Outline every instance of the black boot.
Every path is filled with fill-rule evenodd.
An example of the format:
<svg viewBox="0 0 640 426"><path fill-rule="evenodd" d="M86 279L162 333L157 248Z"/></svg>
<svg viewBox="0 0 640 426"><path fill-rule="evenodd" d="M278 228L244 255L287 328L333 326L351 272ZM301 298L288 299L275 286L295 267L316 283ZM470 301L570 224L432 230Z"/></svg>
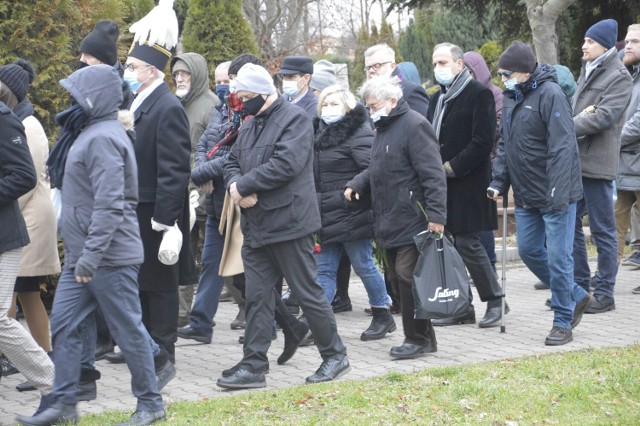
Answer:
<svg viewBox="0 0 640 426"><path fill-rule="evenodd" d="M77 424L78 420L76 406L64 404L58 402L52 405L37 415L31 416L19 416L15 419L19 424L33 426L45 426L62 423L70 423Z"/></svg>
<svg viewBox="0 0 640 426"><path fill-rule="evenodd" d="M453 318L439 319L435 319L431 320L432 326L451 326L461 324L475 324L476 320L474 308L472 304L468 312L461 316Z"/></svg>
<svg viewBox="0 0 640 426"><path fill-rule="evenodd" d="M101 378L101 374L98 370L94 369L85 368L81 368L80 380L78 385L77 394L77 401L89 401L97 399L97 386L96 381Z"/></svg>
<svg viewBox="0 0 640 426"><path fill-rule="evenodd" d="M502 317L502 299L496 299L494 300L489 300L487 303L487 309L485 315L482 320L478 323L479 328L487 328L499 325L500 321ZM509 307L505 302L505 316L509 311Z"/></svg>
<svg viewBox="0 0 640 426"><path fill-rule="evenodd" d="M389 309L383 308L377 308L373 307L372 309L373 317L370 326L361 335L361 341L376 340L384 338L386 334L396 330L396 325Z"/></svg>
<svg viewBox="0 0 640 426"><path fill-rule="evenodd" d="M287 307L279 295L276 290L275 300L276 298L275 320L282 330L285 339L283 352L277 359L278 364L281 365L285 363L292 358L300 344L309 330L308 324L295 318L288 310Z"/></svg>

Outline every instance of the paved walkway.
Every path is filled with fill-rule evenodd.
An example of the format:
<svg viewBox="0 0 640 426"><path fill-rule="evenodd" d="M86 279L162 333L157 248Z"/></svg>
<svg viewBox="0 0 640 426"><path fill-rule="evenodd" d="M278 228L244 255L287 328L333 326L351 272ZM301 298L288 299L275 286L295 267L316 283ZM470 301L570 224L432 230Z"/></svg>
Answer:
<svg viewBox="0 0 640 426"><path fill-rule="evenodd" d="M405 372L437 366L452 365L598 347L631 345L640 341L640 329L637 316L640 311L640 295L631 294L632 289L640 284L640 269L621 267L617 282L615 311L594 315L585 314L581 324L574 332L574 342L560 347L546 347L543 342L551 327L552 315L544 303L550 292L533 290L533 284L538 280L521 264L515 264L507 272L507 299L512 311L506 318L506 333L500 333L499 328L480 329L475 325L436 328L439 352L415 360L393 361L387 355L390 347L403 343L400 316L395 316L399 329L381 341L363 342L359 340L360 333L368 326L370 319L362 310L368 305L363 287L357 278L352 280L351 293L354 311L337 315L339 331L347 347L353 370L341 380L365 379L393 372ZM229 325L236 313L236 305L222 302L219 309L213 342L209 345L195 344L188 340L179 339L176 353L178 374L162 393L167 406L177 401L222 397L232 394L217 387L215 383L222 370L236 364L241 358L242 348L236 341L241 332L230 330ZM80 402L79 414L95 413L111 410L134 411L135 401L130 391L130 378L126 365L115 365L100 360L96 366L102 373L102 379L98 383L98 399L91 402ZM270 352L271 366L267 378L268 390L303 384L306 377L314 372L321 360L315 347L300 348L292 360L282 367L274 361L282 350L283 338L280 333ZM39 397L36 392L20 393L13 388L25 379L20 373L0 380L0 424L14 424L15 414L31 414L38 405ZM476 298L476 311L479 319L484 313L485 305Z"/></svg>

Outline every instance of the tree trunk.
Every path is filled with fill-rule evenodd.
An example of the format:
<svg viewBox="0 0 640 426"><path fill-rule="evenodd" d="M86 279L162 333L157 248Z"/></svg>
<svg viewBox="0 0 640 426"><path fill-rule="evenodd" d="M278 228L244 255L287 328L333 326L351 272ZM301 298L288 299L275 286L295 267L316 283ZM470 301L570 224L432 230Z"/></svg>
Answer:
<svg viewBox="0 0 640 426"><path fill-rule="evenodd" d="M556 22L560 15L573 4L576 0L526 0L527 14L532 32L534 45L538 63L557 64L557 51L558 39L556 31Z"/></svg>

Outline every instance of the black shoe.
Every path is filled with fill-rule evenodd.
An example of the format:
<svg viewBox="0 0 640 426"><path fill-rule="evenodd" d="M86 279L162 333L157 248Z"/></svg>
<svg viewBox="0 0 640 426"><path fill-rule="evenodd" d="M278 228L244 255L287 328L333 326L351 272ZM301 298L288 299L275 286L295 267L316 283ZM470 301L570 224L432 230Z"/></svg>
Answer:
<svg viewBox="0 0 640 426"><path fill-rule="evenodd" d="M495 300L487 302L487 310L484 317L478 324L479 328L487 328L500 325L502 317L502 303L500 299ZM508 304L505 303L505 309L504 314L507 315L510 311Z"/></svg>
<svg viewBox="0 0 640 426"><path fill-rule="evenodd" d="M412 359L417 357L422 354L427 353L432 353L437 351L437 345L435 345L430 342L426 344L416 344L408 342L404 342L401 346L393 347L390 351L390 356L397 359Z"/></svg>
<svg viewBox="0 0 640 426"><path fill-rule="evenodd" d="M534 285L534 289L537 290L546 290L550 289L549 285L541 281L540 281L535 284Z"/></svg>
<svg viewBox="0 0 640 426"><path fill-rule="evenodd" d="M238 305L239 310L237 315L230 325L231 330L235 330L244 329L246 325L245 313L245 305Z"/></svg>
<svg viewBox="0 0 640 426"><path fill-rule="evenodd" d="M14 374L18 373L19 371L18 369L14 367L7 357L4 355L0 355L0 375L5 377Z"/></svg>
<svg viewBox="0 0 640 426"><path fill-rule="evenodd" d="M156 379L158 391L161 391L166 385L170 381L176 376L176 371L175 367L171 361L167 359L165 363L157 369L156 374Z"/></svg>
<svg viewBox="0 0 640 426"><path fill-rule="evenodd" d="M37 389L28 381L26 381L16 385L16 389L18 392L22 392L33 391Z"/></svg>
<svg viewBox="0 0 640 426"><path fill-rule="evenodd" d="M75 405L68 405L60 403L55 403L37 415L33 416L19 416L15 419L20 425L37 426L46 426L61 423L69 423L78 424L78 417Z"/></svg>
<svg viewBox="0 0 640 426"><path fill-rule="evenodd" d="M556 346L563 345L572 341L573 339L572 334L572 330L554 326L551 330L550 334L546 338L545 345L550 346Z"/></svg>
<svg viewBox="0 0 640 426"><path fill-rule="evenodd" d="M117 364L121 364L126 363L123 352L113 352L106 354L104 357L104 359L111 363Z"/></svg>
<svg viewBox="0 0 640 426"><path fill-rule="evenodd" d="M348 296L344 297L337 295L333 298L332 304L332 309L334 313L346 312L347 311L352 311L352 306L350 298Z"/></svg>
<svg viewBox="0 0 640 426"><path fill-rule="evenodd" d="M129 420L125 422L117 423L116 426L143 426L148 425L154 423L158 421L162 421L166 420L166 412L162 409L156 412L144 411L136 410Z"/></svg>
<svg viewBox="0 0 640 426"><path fill-rule="evenodd" d="M314 375L310 376L306 378L306 383L310 384L326 382L334 380L347 373L351 368L346 354L336 354L325 359Z"/></svg>
<svg viewBox="0 0 640 426"><path fill-rule="evenodd" d="M114 346L113 342L109 342L104 344L99 344L96 348L95 355L95 359L96 361L104 359L105 355L114 351Z"/></svg>
<svg viewBox="0 0 640 426"><path fill-rule="evenodd" d="M594 295L588 307L586 308L585 313L594 314L615 310L615 300L611 297L600 295Z"/></svg>
<svg viewBox="0 0 640 426"><path fill-rule="evenodd" d="M545 304L547 307L551 307L551 298L547 298L545 302Z"/></svg>
<svg viewBox="0 0 640 426"><path fill-rule="evenodd" d="M362 341L377 340L384 338L388 332L390 333L396 330L396 325L389 309L381 308L372 308L373 318L369 327L362 333L360 338Z"/></svg>
<svg viewBox="0 0 640 426"><path fill-rule="evenodd" d="M580 323L584 313L591 303L593 299L591 295L587 294L582 300L577 303L574 309L573 318L571 325L571 328L574 329Z"/></svg>
<svg viewBox="0 0 640 426"><path fill-rule="evenodd" d="M91 401L97 399L97 386L96 381L83 381L81 380L78 385L76 396L78 401Z"/></svg>
<svg viewBox="0 0 640 426"><path fill-rule="evenodd" d="M637 268L640 267L640 252L634 252L627 258L623 260L622 261L622 265L628 266L632 266Z"/></svg>
<svg viewBox="0 0 640 426"><path fill-rule="evenodd" d="M282 300L287 308L288 312L294 315L298 315L300 311L299 305L298 304L297 299L292 293L290 289L288 289L286 293L282 296Z"/></svg>
<svg viewBox="0 0 640 426"><path fill-rule="evenodd" d="M266 387L265 373L254 373L242 367L241 367L232 374L228 376L222 376L217 381L217 385L222 388L229 389L240 389L259 388Z"/></svg>
<svg viewBox="0 0 640 426"><path fill-rule="evenodd" d="M284 348L282 354L277 358L277 364L282 365L292 358L295 353L309 331L308 323L298 320L295 325L292 325L290 331L288 328L285 332L283 328L284 340Z"/></svg>
<svg viewBox="0 0 640 426"><path fill-rule="evenodd" d="M197 331L192 328L190 324L186 326L178 329L177 332L178 337L185 339L189 339L194 340L201 343L210 344L212 340L212 335Z"/></svg>
<svg viewBox="0 0 640 426"><path fill-rule="evenodd" d="M236 373L239 369L244 368L240 363L228 369L223 370L222 373L222 377L229 377ZM264 372L265 375L269 374L269 366L267 365L266 369Z"/></svg>
<svg viewBox="0 0 640 426"><path fill-rule="evenodd" d="M436 319L431 320L433 326L450 326L462 324L475 324L476 322L475 311L473 306L471 306L470 310L465 314L456 318Z"/></svg>
<svg viewBox="0 0 640 426"><path fill-rule="evenodd" d="M633 289L632 288L632 293L635 294L640 294L640 286L638 287L637 287Z"/></svg>

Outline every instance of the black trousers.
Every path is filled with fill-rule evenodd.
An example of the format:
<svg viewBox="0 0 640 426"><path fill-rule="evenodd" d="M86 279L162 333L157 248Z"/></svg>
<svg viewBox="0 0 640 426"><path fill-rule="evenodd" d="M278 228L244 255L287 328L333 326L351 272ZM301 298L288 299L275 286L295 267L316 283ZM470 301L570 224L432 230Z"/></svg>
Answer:
<svg viewBox="0 0 640 426"><path fill-rule="evenodd" d="M296 295L304 312L318 349L323 359L336 354L346 353L346 349L337 331L337 324L331 307L322 288L317 282L317 273L315 260L313 256L313 239L310 235L296 239L272 244L257 248L244 245L242 249L242 255L245 271L246 322L243 360L240 364L254 372L264 372L268 365L267 351L270 347L275 306L275 294L274 289L281 276L285 278Z"/></svg>
<svg viewBox="0 0 640 426"><path fill-rule="evenodd" d="M175 290L169 291L139 291L142 310L142 320L150 335L157 344L169 354L169 359L175 364L175 345L177 338L179 300L178 289L176 286Z"/></svg>
<svg viewBox="0 0 640 426"><path fill-rule="evenodd" d="M463 261L472 279L482 302L500 299L502 295L502 291L488 256L482 244L478 233L466 232L453 234L455 241L455 246ZM472 296L471 289L469 294Z"/></svg>
<svg viewBox="0 0 640 426"><path fill-rule="evenodd" d="M414 318L413 274L419 255L417 248L414 244L390 249L387 249L388 266L390 275L396 275L399 288L400 300L402 308L402 319L405 338L405 342L422 345L431 344L435 346L437 342L434 328L430 320L420 320Z"/></svg>

